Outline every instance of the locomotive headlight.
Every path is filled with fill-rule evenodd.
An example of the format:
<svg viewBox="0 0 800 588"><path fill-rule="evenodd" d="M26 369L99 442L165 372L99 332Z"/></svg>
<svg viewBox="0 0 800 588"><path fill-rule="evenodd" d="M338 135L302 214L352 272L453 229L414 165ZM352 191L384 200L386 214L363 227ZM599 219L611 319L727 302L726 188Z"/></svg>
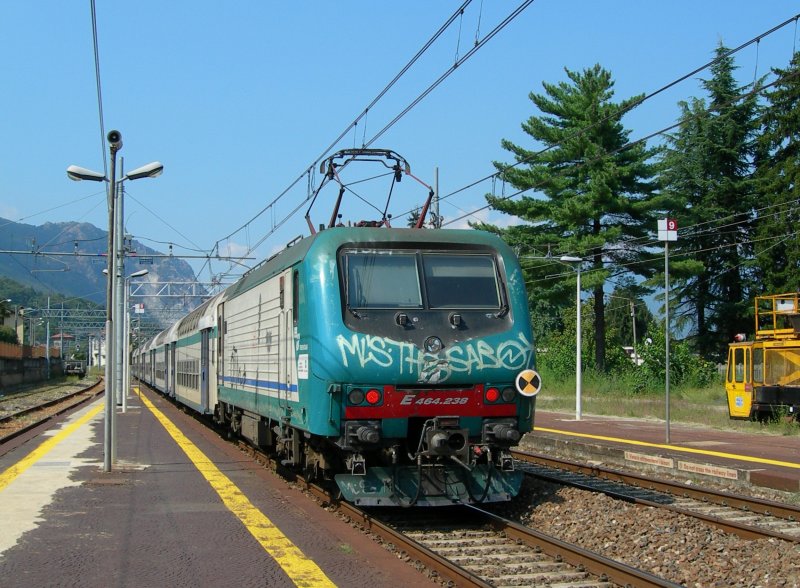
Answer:
<svg viewBox="0 0 800 588"><path fill-rule="evenodd" d="M516 395L516 390L512 387L505 387L501 393L503 401L508 403L513 401Z"/></svg>
<svg viewBox="0 0 800 588"><path fill-rule="evenodd" d="M358 388L354 388L349 392L348 396L348 400L350 404L355 405L361 404L364 400L365 396L364 391Z"/></svg>
<svg viewBox="0 0 800 588"><path fill-rule="evenodd" d="M443 344L441 339L435 336L432 336L427 338L424 342L424 348L427 353L438 353L443 348Z"/></svg>

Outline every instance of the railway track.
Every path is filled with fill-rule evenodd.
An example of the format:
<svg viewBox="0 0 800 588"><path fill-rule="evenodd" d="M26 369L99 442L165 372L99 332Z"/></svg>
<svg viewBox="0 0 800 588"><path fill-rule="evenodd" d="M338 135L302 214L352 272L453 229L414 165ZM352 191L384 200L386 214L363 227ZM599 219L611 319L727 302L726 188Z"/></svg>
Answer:
<svg viewBox="0 0 800 588"><path fill-rule="evenodd" d="M0 445L37 427L53 418L90 400L104 392L104 384L102 378L93 384L77 386L47 386L39 390L0 399Z"/></svg>
<svg viewBox="0 0 800 588"><path fill-rule="evenodd" d="M366 510L336 499L329 490L289 473L289 478L317 498L322 504L391 545L412 562L418 562L429 570L430 575L456 586L482 587L521 586L539 584L606 588L612 586L674 587L676 584L625 564L534 530L473 506L462 506L444 509L390 509ZM261 463L283 474L281 466L270 456L241 441L238 447Z"/></svg>
<svg viewBox="0 0 800 588"><path fill-rule="evenodd" d="M543 455L514 451L513 455L517 462L517 467L530 475L556 483L605 494L614 498L671 511L696 518L725 531L747 539L759 539L772 538L800 543L800 508L791 505L697 487L690 487L684 484L596 466L589 466L567 460Z"/></svg>

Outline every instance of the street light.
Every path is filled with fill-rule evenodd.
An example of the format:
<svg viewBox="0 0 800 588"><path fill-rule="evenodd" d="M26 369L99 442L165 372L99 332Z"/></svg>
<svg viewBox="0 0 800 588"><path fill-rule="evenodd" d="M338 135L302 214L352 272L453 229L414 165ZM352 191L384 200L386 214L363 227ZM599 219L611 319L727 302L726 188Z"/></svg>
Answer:
<svg viewBox="0 0 800 588"><path fill-rule="evenodd" d="M581 266L584 260L580 257L568 256L561 256L560 261L566 263L574 264L577 272L577 281L576 304L577 313L576 318L576 416L576 420L581 420L582 412L581 402L582 388L582 368L581 337L582 333L581 324Z"/></svg>
<svg viewBox="0 0 800 588"><path fill-rule="evenodd" d="M127 396L130 389L130 351L129 347L130 341L130 283L131 279L142 277L150 273L146 268L132 273L131 275L125 278L124 298L125 298L124 310L125 314L124 327L123 381L122 398L122 412L125 413L127 409Z"/></svg>
<svg viewBox="0 0 800 588"><path fill-rule="evenodd" d="M122 201L118 194L118 187L127 179L134 180L146 177L156 177L163 172L163 165L159 162L153 162L135 169L120 179L116 181L116 154L122 147L121 132L112 129L107 136L110 153L110 179L100 173L73 165L67 167L67 176L74 181L105 181L108 185L108 207L109 211L108 224L106 320L106 365L105 376L106 384L105 405L104 472L110 472L112 457L116 450L113 440L113 421L115 416L114 403L117 396L116 392L121 386L121 353L122 325L120 320L116 326L113 321L114 307L122 305L121 279L123 260L123 250L121 246ZM116 207L116 202L119 197L121 206Z"/></svg>

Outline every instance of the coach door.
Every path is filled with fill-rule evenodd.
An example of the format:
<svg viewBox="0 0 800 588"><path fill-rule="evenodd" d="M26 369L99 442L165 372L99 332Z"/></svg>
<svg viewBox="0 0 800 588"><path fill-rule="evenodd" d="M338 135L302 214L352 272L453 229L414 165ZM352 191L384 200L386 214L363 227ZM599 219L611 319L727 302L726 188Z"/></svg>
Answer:
<svg viewBox="0 0 800 588"><path fill-rule="evenodd" d="M224 318L224 305L220 304L218 308L216 354L216 367L217 387L224 385L224 373L224 343L226 331L226 324Z"/></svg>
<svg viewBox="0 0 800 588"><path fill-rule="evenodd" d="M279 277L280 298L280 355L279 368L280 384L279 397L283 408L288 409L289 404L290 392L294 383L293 365L294 359L294 338L293 333L294 323L292 271L290 270Z"/></svg>
<svg viewBox="0 0 800 588"><path fill-rule="evenodd" d="M734 418L749 418L751 410L752 396L751 353L751 345L730 345L729 351L728 365L726 383L730 416Z"/></svg>
<svg viewBox="0 0 800 588"><path fill-rule="evenodd" d="M201 337L200 354L200 390L201 396L200 400L201 406L204 412L208 412L209 408L209 383L208 379L209 369L209 337L211 329L205 329L200 332Z"/></svg>
<svg viewBox="0 0 800 588"><path fill-rule="evenodd" d="M174 342L168 345L169 350L167 372L168 370L168 395L174 397L176 396L176 343Z"/></svg>

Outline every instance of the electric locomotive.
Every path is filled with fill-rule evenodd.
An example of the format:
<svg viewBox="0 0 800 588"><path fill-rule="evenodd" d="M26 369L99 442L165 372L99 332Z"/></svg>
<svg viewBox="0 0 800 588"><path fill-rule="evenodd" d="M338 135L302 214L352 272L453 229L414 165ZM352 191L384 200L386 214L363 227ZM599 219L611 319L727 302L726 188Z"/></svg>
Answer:
<svg viewBox="0 0 800 588"><path fill-rule="evenodd" d="M335 214L327 228L297 242L253 270L145 348L152 358L135 362L164 392L196 385L197 394L179 393L177 399L209 415L230 431L280 456L282 463L309 476L335 480L344 498L357 504L376 506L434 506L509 500L518 493L522 478L508 452L532 426L539 377L533 369L535 358L523 276L515 255L498 236L478 230L391 229L388 220L348 227L335 226ZM165 376L145 366L159 366L158 357L165 358ZM197 378L177 376L182 357L184 374L197 373Z"/></svg>

